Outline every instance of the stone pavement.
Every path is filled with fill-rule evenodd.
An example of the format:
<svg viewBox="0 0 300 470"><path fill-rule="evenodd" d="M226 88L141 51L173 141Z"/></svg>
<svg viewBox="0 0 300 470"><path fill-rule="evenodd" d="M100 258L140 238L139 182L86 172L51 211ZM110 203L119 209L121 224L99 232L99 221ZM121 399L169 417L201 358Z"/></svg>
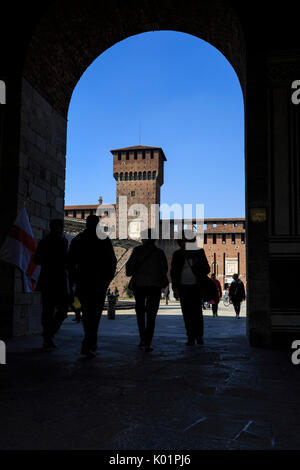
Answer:
<svg viewBox="0 0 300 470"><path fill-rule="evenodd" d="M177 304L173 303L167 307L162 305L157 322L153 353L146 353L139 350L135 315L127 311L110 320L104 315L101 321L98 358L88 360L79 355L83 327L71 321L72 315L67 318L56 339L57 349L50 352L41 352L41 337L16 338L7 343L7 365L0 365L0 412L1 420L0 449L186 450L203 449L299 449L300 445L300 368L291 363L291 351L275 351L250 348L245 337L245 315L237 321L230 307L222 309L220 318L213 318L210 310L205 312L205 346L186 347L183 320Z"/></svg>

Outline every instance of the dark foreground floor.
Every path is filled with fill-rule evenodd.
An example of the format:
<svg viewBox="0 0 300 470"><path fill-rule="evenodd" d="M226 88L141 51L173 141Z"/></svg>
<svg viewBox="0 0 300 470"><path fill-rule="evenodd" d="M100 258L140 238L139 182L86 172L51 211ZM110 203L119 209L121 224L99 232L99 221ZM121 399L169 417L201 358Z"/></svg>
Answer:
<svg viewBox="0 0 300 470"><path fill-rule="evenodd" d="M107 449L111 450L142 449L159 450L192 449L300 449L300 368L291 363L289 352L273 351L250 348L245 339L245 317L238 320L232 317L217 318L205 317L206 335L204 346L186 347L182 317L177 315L162 315L158 317L154 352L149 354L140 351L137 347L136 323L133 315L123 314L110 321L104 315L101 325L101 338L97 359L87 360L79 356L82 327L67 319L56 341L59 348L52 352L41 352L41 337L15 339L7 344L7 365L0 365L0 412L1 420L0 449Z"/></svg>

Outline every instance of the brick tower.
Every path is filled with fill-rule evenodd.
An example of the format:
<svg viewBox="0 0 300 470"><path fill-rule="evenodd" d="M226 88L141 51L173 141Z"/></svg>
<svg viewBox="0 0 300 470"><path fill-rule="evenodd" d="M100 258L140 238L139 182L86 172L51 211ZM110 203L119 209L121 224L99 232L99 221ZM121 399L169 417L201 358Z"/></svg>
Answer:
<svg viewBox="0 0 300 470"><path fill-rule="evenodd" d="M127 214L129 208L136 204L143 204L147 209L149 215L148 226L152 225L150 217L151 204L160 204L160 189L164 180L164 162L166 158L162 149L163 148L138 145L136 146L112 150L113 158L113 175L117 183L116 193L117 236L119 237L119 218L120 210L119 206L120 200L120 196L127 196ZM138 238L141 226L141 219L142 215L138 209L132 208L131 213L128 217L128 229L132 238Z"/></svg>

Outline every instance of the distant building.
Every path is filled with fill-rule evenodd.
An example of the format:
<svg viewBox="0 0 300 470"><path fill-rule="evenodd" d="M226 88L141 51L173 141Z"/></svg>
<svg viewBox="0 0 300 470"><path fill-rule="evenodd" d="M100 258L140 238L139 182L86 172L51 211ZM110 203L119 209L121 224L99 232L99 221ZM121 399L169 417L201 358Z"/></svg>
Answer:
<svg viewBox="0 0 300 470"><path fill-rule="evenodd" d="M111 224L112 230L119 234L119 206L120 196L127 196L127 206L123 207L127 212L129 207L133 208L128 217L128 231L130 237L138 239L141 228L141 216L138 205L142 204L150 211L151 204L160 204L160 189L164 180L164 164L166 158L162 149L158 147L139 146L112 150L113 160L113 175L116 181L116 204L103 204L100 196L98 205L81 205L65 206L64 210L65 216L65 231L74 236L85 228L85 220L89 214L96 214L102 217L109 217L116 216L115 223ZM204 249L211 268L211 273L215 273L222 286L232 281L232 275L237 272L246 285L246 245L245 218L223 218L221 219L204 219ZM116 256L119 260L117 268L118 273L110 287L117 287L122 295L125 286L129 280L126 276L123 267L130 255L133 243L117 239L113 241ZM163 248L170 264L173 251L177 249L176 232L182 221L170 220L170 239L162 239L161 234L162 221L160 221L160 236L157 244ZM196 224L197 220L184 221L192 228ZM149 226L153 225L149 219Z"/></svg>

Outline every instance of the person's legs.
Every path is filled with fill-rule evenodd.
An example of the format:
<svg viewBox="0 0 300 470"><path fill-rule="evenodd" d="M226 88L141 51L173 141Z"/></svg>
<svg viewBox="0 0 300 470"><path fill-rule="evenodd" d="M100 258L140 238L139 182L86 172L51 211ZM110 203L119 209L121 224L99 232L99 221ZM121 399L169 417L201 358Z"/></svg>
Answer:
<svg viewBox="0 0 300 470"><path fill-rule="evenodd" d="M155 328L155 323L156 317L159 307L161 295L161 289L158 287L149 287L145 288L146 296L146 314L147 322L145 330L145 336L144 336L146 348L150 348Z"/></svg>
<svg viewBox="0 0 300 470"><path fill-rule="evenodd" d="M55 298L55 302L56 310L54 313L52 321L52 339L54 336L60 328L63 322L67 317L68 311L68 300L67 293L63 293L60 295L56 297L58 298Z"/></svg>
<svg viewBox="0 0 300 470"><path fill-rule="evenodd" d="M190 296L190 309L192 313L191 323L194 333L194 335L198 343L202 343L203 333L204 328L203 324L202 303L202 299L200 298L200 294L198 286L192 286Z"/></svg>
<svg viewBox="0 0 300 470"><path fill-rule="evenodd" d="M189 344L194 344L196 336L193 323L193 304L192 300L193 291L192 286L188 286L182 285L179 291L181 308L184 320L188 341Z"/></svg>
<svg viewBox="0 0 300 470"><path fill-rule="evenodd" d="M233 303L237 319L238 318L239 318L240 311L240 307L241 303L240 302L235 300Z"/></svg>
<svg viewBox="0 0 300 470"><path fill-rule="evenodd" d="M97 344L98 330L102 312L104 307L105 295L106 287L98 289L97 296L94 291L84 293L80 295L80 300L82 308L82 321L85 334L84 338L82 342L82 354L87 354L91 352L95 352L97 348Z"/></svg>
<svg viewBox="0 0 300 470"><path fill-rule="evenodd" d="M44 339L45 346L49 345L52 341L52 326L53 318L55 310L55 303L53 297L50 292L44 291L41 292L42 304L42 309L41 322L43 330L42 335Z"/></svg>
<svg viewBox="0 0 300 470"><path fill-rule="evenodd" d="M146 303L146 293L144 288L142 287L135 287L134 291L135 301L135 308L138 328L139 332L140 340L140 345L144 345L145 341L145 325Z"/></svg>
<svg viewBox="0 0 300 470"><path fill-rule="evenodd" d="M216 317L218 316L218 305L219 304L216 303L212 304L212 308L213 316Z"/></svg>
<svg viewBox="0 0 300 470"><path fill-rule="evenodd" d="M73 321L77 321L75 322L80 323L81 319L81 310L80 308L76 308L74 309L75 317Z"/></svg>

